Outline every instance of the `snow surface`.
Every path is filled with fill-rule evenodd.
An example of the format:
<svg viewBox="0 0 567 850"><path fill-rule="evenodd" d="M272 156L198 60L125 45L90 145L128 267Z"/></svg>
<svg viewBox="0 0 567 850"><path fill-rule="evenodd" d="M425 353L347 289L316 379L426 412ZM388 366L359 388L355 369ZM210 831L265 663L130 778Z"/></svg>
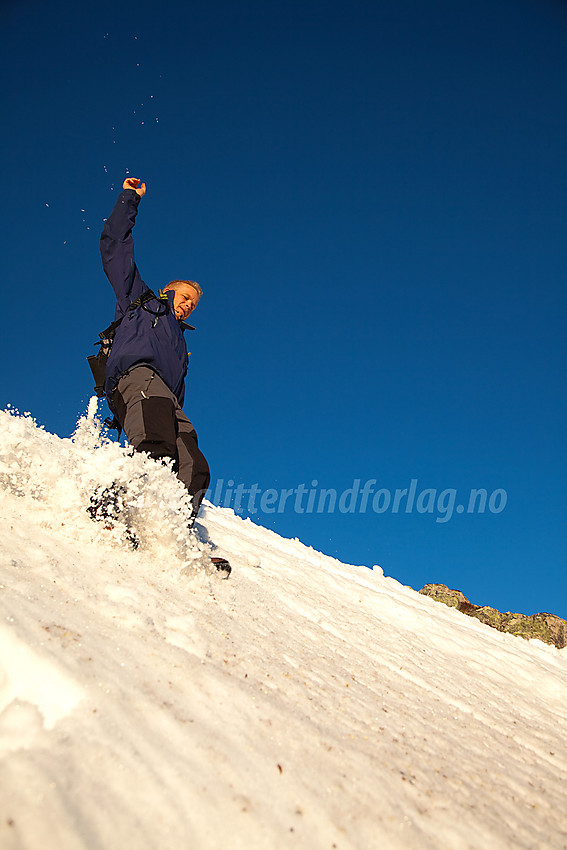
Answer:
<svg viewBox="0 0 567 850"><path fill-rule="evenodd" d="M38 428L30 417L0 411L0 504L3 517L0 550L0 848L66 849L193 848L359 848L444 850L567 847L567 651L497 632L382 575L381 570L347 565L211 505L202 510L197 539L184 528L187 504L184 490L170 471L105 439L97 424L95 399L72 440L63 440ZM119 527L109 530L86 515L91 492L114 481L126 483L128 521L142 539L138 551L130 550ZM234 574L226 582L207 566L211 549L231 560Z"/></svg>

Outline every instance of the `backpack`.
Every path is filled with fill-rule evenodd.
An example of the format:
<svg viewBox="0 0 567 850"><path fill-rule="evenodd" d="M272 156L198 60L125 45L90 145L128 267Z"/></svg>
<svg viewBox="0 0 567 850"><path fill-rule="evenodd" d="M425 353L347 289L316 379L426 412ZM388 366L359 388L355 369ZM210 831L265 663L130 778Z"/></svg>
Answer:
<svg viewBox="0 0 567 850"><path fill-rule="evenodd" d="M99 351L95 354L86 357L92 372L95 383L95 392L98 398L105 398L104 384L108 359L117 329L127 314L140 307L157 317L168 314L170 308L165 294L161 292L157 296L152 290L148 289L136 299L129 306L124 314L113 322L103 331L99 332L99 340L93 344L100 346ZM156 311L149 308L146 303L155 298L160 304Z"/></svg>

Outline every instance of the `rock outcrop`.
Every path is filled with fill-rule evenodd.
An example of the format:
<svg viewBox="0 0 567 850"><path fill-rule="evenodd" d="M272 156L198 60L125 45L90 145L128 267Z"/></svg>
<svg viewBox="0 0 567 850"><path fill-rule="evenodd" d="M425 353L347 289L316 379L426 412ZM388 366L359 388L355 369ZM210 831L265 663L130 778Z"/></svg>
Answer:
<svg viewBox="0 0 567 850"><path fill-rule="evenodd" d="M419 592L475 618L499 631L506 632L528 639L536 638L548 644L552 644L561 649L567 646L567 621L550 613L540 613L529 615L508 612L502 613L491 607L472 604L461 591L451 589L442 584L427 584Z"/></svg>

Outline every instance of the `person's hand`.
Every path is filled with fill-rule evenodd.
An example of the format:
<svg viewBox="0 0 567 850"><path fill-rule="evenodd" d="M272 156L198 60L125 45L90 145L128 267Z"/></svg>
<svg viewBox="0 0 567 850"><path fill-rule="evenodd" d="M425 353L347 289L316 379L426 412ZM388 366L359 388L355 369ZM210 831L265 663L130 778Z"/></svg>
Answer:
<svg viewBox="0 0 567 850"><path fill-rule="evenodd" d="M134 189L141 198L146 192L146 184L141 182L141 180L137 178L125 178L123 185L123 189Z"/></svg>

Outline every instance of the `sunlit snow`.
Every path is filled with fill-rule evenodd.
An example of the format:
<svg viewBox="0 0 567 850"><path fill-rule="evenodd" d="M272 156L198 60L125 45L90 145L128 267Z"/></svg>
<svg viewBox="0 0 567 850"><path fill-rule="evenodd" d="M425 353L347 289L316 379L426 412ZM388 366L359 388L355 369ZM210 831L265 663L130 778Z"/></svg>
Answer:
<svg viewBox="0 0 567 850"><path fill-rule="evenodd" d="M169 470L106 439L96 419L95 399L70 441L40 430L31 417L0 411L0 756L1 760L0 843L1 848L135 848L204 848L350 848L458 850L555 849L567 847L567 650L503 634L384 577L381 570L347 565L209 504L203 509L196 536L186 529L188 505L184 489ZM128 489L124 523L111 528L92 521L86 511L92 492L117 481ZM207 567L211 550L230 559L234 570L226 582ZM125 527L134 528L142 543L134 552L125 538Z"/></svg>

